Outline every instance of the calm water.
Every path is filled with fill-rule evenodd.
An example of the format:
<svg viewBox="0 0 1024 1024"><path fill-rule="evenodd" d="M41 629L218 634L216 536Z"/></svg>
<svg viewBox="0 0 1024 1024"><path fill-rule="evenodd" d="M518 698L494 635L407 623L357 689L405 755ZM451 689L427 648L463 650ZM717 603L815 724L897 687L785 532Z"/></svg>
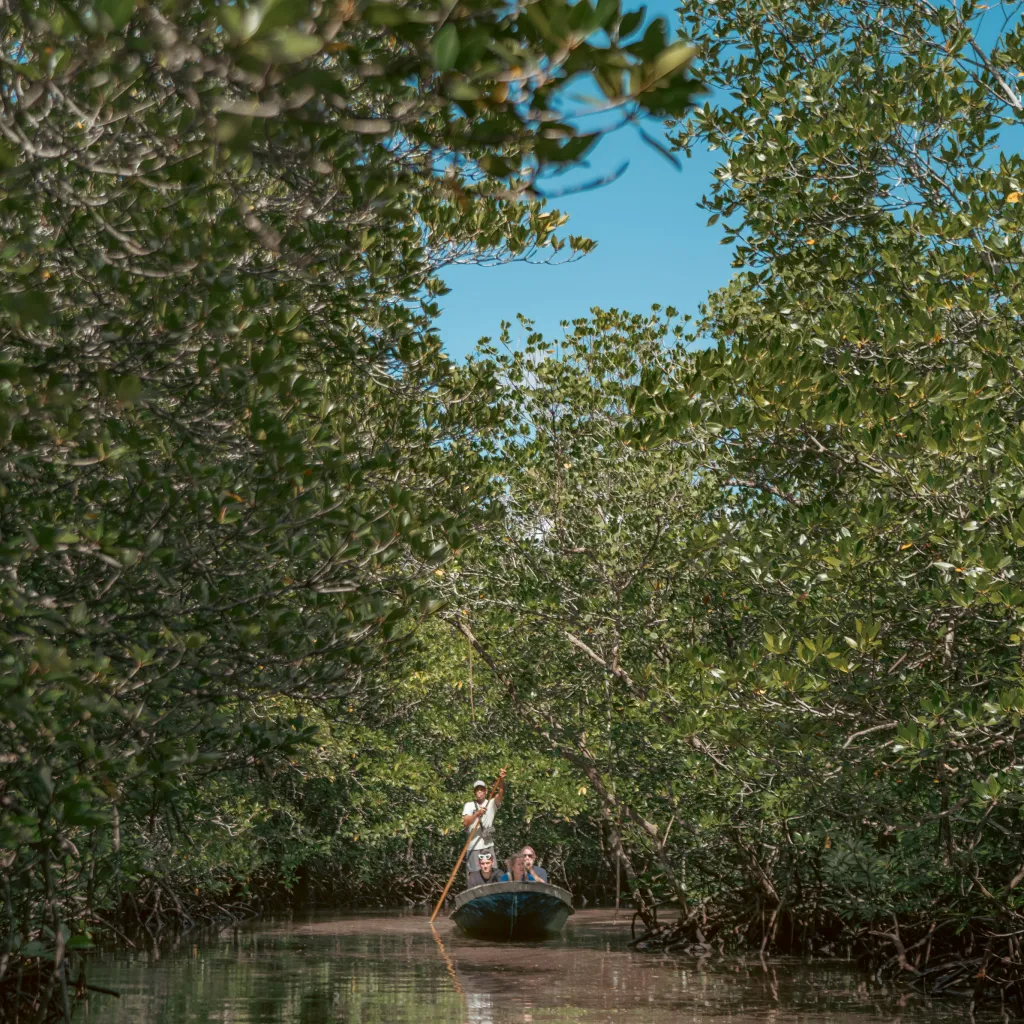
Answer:
<svg viewBox="0 0 1024 1024"><path fill-rule="evenodd" d="M742 1024L862 1024L903 1021L936 1024L966 1020L964 1003L938 1003L871 985L855 967L844 963L725 958L683 959L628 951L628 914L616 922L611 911L577 911L562 940L516 947L462 939L440 918L436 937L424 916L352 915L265 924L224 932L218 940L154 953L107 954L92 961L88 981L121 991L120 1000L97 995L78 1019L93 1024L399 1024L422 1021L443 1024L658 1024L728 1020Z"/></svg>

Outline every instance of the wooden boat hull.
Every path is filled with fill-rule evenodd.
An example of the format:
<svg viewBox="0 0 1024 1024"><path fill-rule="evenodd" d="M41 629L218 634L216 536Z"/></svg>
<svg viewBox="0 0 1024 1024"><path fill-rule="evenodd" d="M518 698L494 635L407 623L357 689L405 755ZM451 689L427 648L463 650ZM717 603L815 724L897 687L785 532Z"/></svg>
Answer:
<svg viewBox="0 0 1024 1024"><path fill-rule="evenodd" d="M550 884L535 882L487 883L468 889L457 896L451 919L461 931L473 938L501 941L536 941L559 934L573 911L570 892Z"/></svg>

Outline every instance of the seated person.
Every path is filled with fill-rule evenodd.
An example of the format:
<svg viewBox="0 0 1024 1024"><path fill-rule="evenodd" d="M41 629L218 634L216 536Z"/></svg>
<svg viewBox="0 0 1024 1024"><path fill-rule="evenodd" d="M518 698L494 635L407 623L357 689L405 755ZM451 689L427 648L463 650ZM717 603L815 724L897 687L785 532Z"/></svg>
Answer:
<svg viewBox="0 0 1024 1024"><path fill-rule="evenodd" d="M479 854L478 861L478 866L476 870L471 870L468 874L468 887L472 887L499 881L498 873L492 852L484 851Z"/></svg>
<svg viewBox="0 0 1024 1024"><path fill-rule="evenodd" d="M532 847L526 846L521 850L521 855L523 859L524 869L527 881L533 881L548 882L548 874L544 868L536 864L536 854Z"/></svg>
<svg viewBox="0 0 1024 1024"><path fill-rule="evenodd" d="M523 881L525 875L523 863L523 859L521 853L516 853L509 858L506 863L506 870L499 880L500 882L519 881Z"/></svg>
<svg viewBox="0 0 1024 1024"><path fill-rule="evenodd" d="M536 865L536 855L532 847L527 846L507 861L508 869L499 880L503 882L513 881L548 882L547 872L541 867Z"/></svg>

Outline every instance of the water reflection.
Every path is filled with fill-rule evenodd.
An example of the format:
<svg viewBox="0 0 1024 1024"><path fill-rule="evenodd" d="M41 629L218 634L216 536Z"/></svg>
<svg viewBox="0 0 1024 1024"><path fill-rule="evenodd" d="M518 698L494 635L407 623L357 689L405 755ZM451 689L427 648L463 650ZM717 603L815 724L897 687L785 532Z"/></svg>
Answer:
<svg viewBox="0 0 1024 1024"><path fill-rule="evenodd" d="M807 965L798 961L760 962L757 958L696 961L628 951L628 927L605 911L584 911L574 916L562 941L512 946L460 938L445 922L434 933L424 916L360 915L264 925L222 933L218 941L152 954L111 954L97 959L90 968L90 981L122 991L120 1000L94 996L88 1015L89 1024L369 1024L668 1024L729 1019L737 1024L849 1024L900 1020L941 1024L965 1019L965 1005L936 1003L870 985L852 965L837 963Z"/></svg>

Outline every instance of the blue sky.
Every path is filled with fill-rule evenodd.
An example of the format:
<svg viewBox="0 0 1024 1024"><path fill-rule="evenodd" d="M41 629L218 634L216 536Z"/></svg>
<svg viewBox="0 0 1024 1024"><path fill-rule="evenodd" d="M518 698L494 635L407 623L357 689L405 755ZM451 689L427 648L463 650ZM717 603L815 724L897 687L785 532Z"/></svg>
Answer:
<svg viewBox="0 0 1024 1024"><path fill-rule="evenodd" d="M573 264L558 266L512 264L496 267L453 266L442 275L452 291L440 299L442 314L438 327L449 355L461 359L481 337L498 335L502 319L514 322L517 312L531 318L547 336L558 336L560 321L585 316L594 305L643 312L656 302L693 314L708 292L726 283L731 275L731 246L721 246L722 226L706 227L707 214L696 207L702 195L710 191L713 171L722 154L696 153L677 170L667 159L645 143L635 131L625 129L602 139L582 180L600 177L628 160L630 166L618 181L594 190L561 197L549 204L571 215L563 232L584 235L600 243L595 251ZM672 0L657 0L649 6L649 18L660 15L674 26L677 21ZM655 122L646 124L647 133L661 138L661 126ZM517 341L524 333L517 323L512 330ZM626 2L622 5L629 10L638 5Z"/></svg>

